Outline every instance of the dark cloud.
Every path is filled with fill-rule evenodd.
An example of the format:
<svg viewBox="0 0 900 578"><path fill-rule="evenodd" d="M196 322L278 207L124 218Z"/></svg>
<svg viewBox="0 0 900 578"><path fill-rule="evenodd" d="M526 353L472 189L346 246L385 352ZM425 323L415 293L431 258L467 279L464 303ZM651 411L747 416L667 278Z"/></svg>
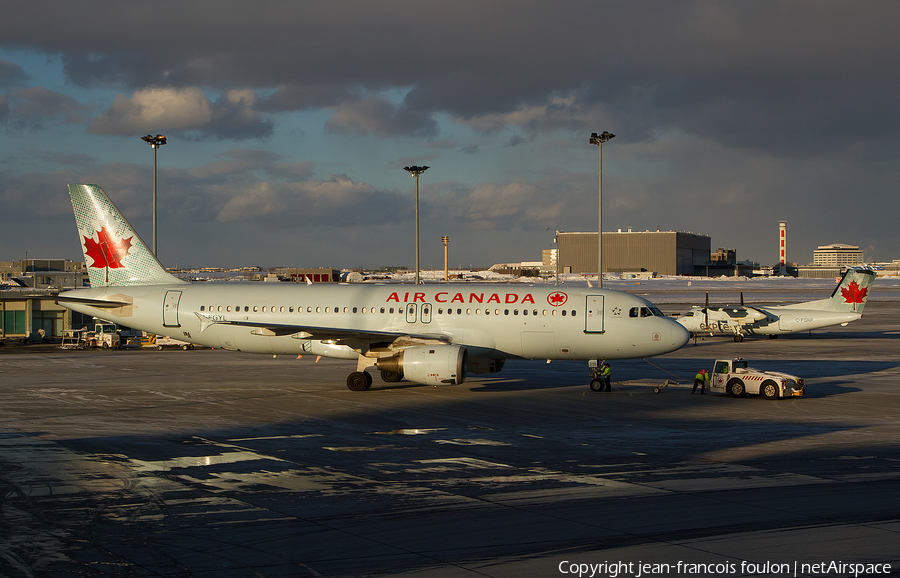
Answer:
<svg viewBox="0 0 900 578"><path fill-rule="evenodd" d="M7 61L0 60L0 88L5 88L24 85L29 78L29 76L22 67L15 63Z"/></svg>
<svg viewBox="0 0 900 578"><path fill-rule="evenodd" d="M371 97L342 103L325 125L328 132L350 134L375 134L381 136L396 136L403 135L425 137L432 137L438 133L437 122L427 113L411 110L405 106L396 106L387 98Z"/></svg>
<svg viewBox="0 0 900 578"><path fill-rule="evenodd" d="M11 95L8 117L10 124L16 128L26 128L34 130L46 129L48 124L82 124L90 114L91 107L79 103L72 97L41 87L32 87L15 90Z"/></svg>
<svg viewBox="0 0 900 578"><path fill-rule="evenodd" d="M861 4L832 1L728 3L708 1L624 3L587 0L551 4L535 1L437 3L424 8L403 2L338 2L267 3L263 8L235 1L141 4L102 2L103 10L85 10L77 4L56 2L52 22L43 18L43 7L22 2L0 28L6 46L26 47L60 55L70 81L80 85L121 84L140 90L147 86L227 88L240 85L273 92L252 109L224 109L240 118L238 124L211 125L210 133L217 138L267 134L266 122L240 116L254 110L288 111L319 107L336 109L330 130L433 136L433 115L442 111L468 121L534 106L550 107L558 95L575 94L570 121L583 127L605 112L647 139L661 126L708 136L734 146L761 146L777 132L786 149L819 141L829 130L853 128L860 137L896 124L892 106L900 79L887 71L900 47L891 25L900 17L900 5L883 0ZM392 105L378 95L387 89L410 88L405 101ZM854 108L853 94L870 94L865 107ZM547 129L534 119L531 130ZM808 114L796 114L798 105Z"/></svg>

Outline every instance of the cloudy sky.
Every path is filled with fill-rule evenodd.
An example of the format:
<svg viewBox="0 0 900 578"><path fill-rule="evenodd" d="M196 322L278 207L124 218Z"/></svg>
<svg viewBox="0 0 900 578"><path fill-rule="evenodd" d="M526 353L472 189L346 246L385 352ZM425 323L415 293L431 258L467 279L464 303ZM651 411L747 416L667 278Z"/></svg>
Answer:
<svg viewBox="0 0 900 578"><path fill-rule="evenodd" d="M65 184L71 182L99 183L151 244L152 150L139 137L160 132L169 140L159 151L159 257L168 266L284 265L349 267L414 264L414 180L402 167L415 164L432 167L420 179L421 265L443 268L442 235L450 236L450 262L465 266L540 259L542 249L552 247L553 232L597 230L597 149L588 143L590 132L610 131L618 136L603 147L603 229L678 230L707 234L715 247L735 248L739 259L776 263L778 220L788 220L788 259L807 264L817 244L859 244L870 261L900 260L900 39L900 4L892 0L862 2L802 1L431 1L99 1L7 2L0 26L0 260L40 257L82 259Z"/></svg>

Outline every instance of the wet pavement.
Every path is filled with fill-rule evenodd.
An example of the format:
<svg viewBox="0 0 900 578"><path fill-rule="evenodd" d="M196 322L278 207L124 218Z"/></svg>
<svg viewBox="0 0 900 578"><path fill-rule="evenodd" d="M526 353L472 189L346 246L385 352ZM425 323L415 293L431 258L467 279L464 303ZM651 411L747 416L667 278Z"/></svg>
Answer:
<svg viewBox="0 0 900 578"><path fill-rule="evenodd" d="M585 363L510 362L500 375L471 377L461 386L436 387L376 382L369 392L350 392L343 383L355 364L326 359L261 356L212 350L63 351L49 346L6 347L0 353L0 576L200 576L204 577L395 576L570 576L575 564L631 563L619 576L777 575L785 563L800 576L825 576L807 564L848 562L900 566L900 308L900 303L870 303L862 321L805 335L734 342L728 337L706 338L662 358L613 362L613 393L591 393ZM756 367L794 373L806 378L806 397L774 401L689 393L693 374L716 358L740 355ZM654 394L653 387L669 379L681 382Z"/></svg>

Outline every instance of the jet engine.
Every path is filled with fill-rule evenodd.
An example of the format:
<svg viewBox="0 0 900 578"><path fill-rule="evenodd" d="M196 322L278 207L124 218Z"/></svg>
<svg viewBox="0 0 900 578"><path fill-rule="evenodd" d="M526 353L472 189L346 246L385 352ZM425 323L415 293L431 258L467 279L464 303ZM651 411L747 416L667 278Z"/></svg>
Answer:
<svg viewBox="0 0 900 578"><path fill-rule="evenodd" d="M455 345L436 345L432 346L417 346L404 349L397 355L392 357L379 359L376 363L376 368L381 371L392 372L403 376L408 381L429 385L438 385L443 384L456 385L461 384L465 381L468 361L468 354L465 346Z"/></svg>

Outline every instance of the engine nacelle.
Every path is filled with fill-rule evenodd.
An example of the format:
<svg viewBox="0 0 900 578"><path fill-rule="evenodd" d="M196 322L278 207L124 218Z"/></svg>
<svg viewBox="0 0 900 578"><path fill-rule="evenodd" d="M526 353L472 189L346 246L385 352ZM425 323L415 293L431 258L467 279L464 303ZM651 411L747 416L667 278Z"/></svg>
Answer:
<svg viewBox="0 0 900 578"><path fill-rule="evenodd" d="M456 345L436 345L432 346L418 346L405 349L395 356L388 358L379 359L376 363L377 370L395 372L401 374L403 378L411 382L429 385L437 385L444 384L455 385L462 384L466 378L468 359L468 352L464 346Z"/></svg>
<svg viewBox="0 0 900 578"><path fill-rule="evenodd" d="M506 360L502 359L495 359L483 357L470 357L467 367L468 372L474 374L490 374L500 372L503 368Z"/></svg>

